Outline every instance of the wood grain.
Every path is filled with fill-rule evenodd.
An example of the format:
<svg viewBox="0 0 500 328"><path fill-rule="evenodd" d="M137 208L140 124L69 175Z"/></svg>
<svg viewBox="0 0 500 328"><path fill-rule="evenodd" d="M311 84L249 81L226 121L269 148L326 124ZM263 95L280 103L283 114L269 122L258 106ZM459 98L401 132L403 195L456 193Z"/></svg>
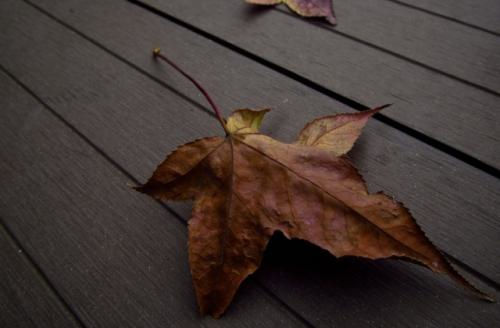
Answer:
<svg viewBox="0 0 500 328"><path fill-rule="evenodd" d="M279 326L304 327L301 323L252 281L246 283L224 320L219 321L199 317L189 271L187 256L187 234L185 225L157 203L148 201L126 185L132 181L120 172L95 149L32 98L27 101L26 93L1 73L0 104L2 108L0 112L0 180L6 188L0 188L0 214L8 225L66 300L73 307L87 327L275 327ZM73 109L79 105L66 103L67 108ZM23 286L29 290L38 286L31 284ZM28 314L19 316L28 321ZM67 324L52 327L71 327ZM53 32L48 25L46 32Z"/></svg>
<svg viewBox="0 0 500 328"><path fill-rule="evenodd" d="M431 0L397 0L393 2L403 3L455 19L487 29L500 34L500 8L497 0L462 0L458 1L454 0L443 0L439 1Z"/></svg>
<svg viewBox="0 0 500 328"><path fill-rule="evenodd" d="M66 327L70 328L75 327L81 327L50 288L40 276L32 264L28 261L23 252L10 237L4 227L0 225L0 271L0 327L7 327L26 328L31 327L35 328Z"/></svg>
<svg viewBox="0 0 500 328"><path fill-rule="evenodd" d="M256 10L243 1L208 0L201 2L173 0L169 1L148 0L147 2L184 21L298 74L342 95L369 106L375 106L384 103L394 103L398 109L384 114L406 125L471 155L495 167L500 169L500 154L497 150L500 138L499 113L496 109L500 103L499 97L437 72L361 42L348 36L343 36L320 27L313 28L308 20L303 20L276 10ZM436 49L420 47L417 53L433 53ZM498 71L489 71L483 74L499 77ZM490 59L498 64L499 51ZM440 56L445 57L454 55L440 51ZM459 65L464 69L474 69Z"/></svg>
<svg viewBox="0 0 500 328"><path fill-rule="evenodd" d="M366 0L352 0L336 2L336 7L339 23L337 27L331 30L338 31L388 50L462 79L490 89L499 93L500 86L500 44L498 36L488 34L457 23L400 5L390 1ZM490 10L500 12L500 5L498 1Z"/></svg>
<svg viewBox="0 0 500 328"><path fill-rule="evenodd" d="M171 85L183 95L194 95L196 101L204 101L191 85L165 65L153 61L148 50L159 45L166 45L163 50L194 75L207 87L227 116L231 108L252 107L274 107L264 123L264 131L281 140L293 140L305 123L316 117L350 110L344 106L318 93L254 63L164 20L130 5L117 2L113 6L96 1L90 5L67 0L67 6L44 3L44 7L90 36L140 69ZM75 76L99 75L103 71L103 63L109 60L103 51L92 50L93 64L86 60L90 46L80 49L78 38L68 44L68 38L62 32L24 53L25 61L11 60L10 67L28 83L52 105L63 110L62 114L99 144L108 153L131 172L137 172L141 182L145 180L167 152L181 144L199 137L221 133L216 121L207 119L202 113L194 112L196 104L186 104L182 109L171 104L172 90L156 91L160 89L132 84L128 70L109 67L106 72L113 77L105 81L79 81ZM439 246L495 280L500 282L500 265L496 259L500 232L497 224L500 189L499 181L374 120L365 130L360 142L351 154L356 165L360 168L373 191L384 190L395 196L409 207L428 234ZM84 108L69 111L64 109L72 94L93 95L88 97L80 96ZM106 88L112 85L119 85L123 90L135 90L140 96L127 96L125 91L119 96L110 96ZM18 38L15 48L23 49L41 36ZM54 60L68 68L54 72L46 63ZM4 53L15 59L20 51L9 46ZM118 103L106 105L107 110L95 109L93 104L114 101ZM67 65L66 53L74 47L75 55ZM60 53L48 53L50 49L67 49ZM53 81L45 81L44 75L54 75ZM398 110L390 107L387 112ZM133 23L126 17L134 17ZM142 157L144 162L135 160Z"/></svg>
<svg viewBox="0 0 500 328"><path fill-rule="evenodd" d="M0 20L4 33L0 37L3 52L0 62L31 88L60 115L74 125L132 175L143 180L166 153L180 143L218 131L217 122L197 109L197 104L183 95L194 89L169 70L153 62L143 46L150 43L175 44L172 56L184 54L185 61L224 106L253 101L249 105L275 100L270 105L280 105L267 122L267 132L272 131L274 136L291 139L303 121L341 106L328 99L222 48L125 3L104 4L100 2L70 3L59 8L76 22L89 22L78 27L88 33L101 28L100 40L105 40L109 34L114 35L106 47L121 47L120 56L127 58L127 64L38 12L13 1L5 3L18 14ZM75 294L99 295L95 307L83 297L78 301L86 303L87 319L119 325L158 325L161 320L193 326L195 319L186 317L184 306L195 298L182 288L190 284L186 260L180 248L172 246L172 240L178 240L180 231L173 218L158 210L156 204L123 188L127 179L120 175L95 152L71 137L70 133L39 118L29 131L31 137L13 150L20 153L13 167L30 174L7 174L18 187L9 198L17 199L16 195L29 195L23 202L29 206L9 206L4 210L19 223L18 233L28 241L33 210L46 224L41 232L36 230L31 236L58 236L57 243L83 246L63 249L67 263L44 255L62 281L74 280ZM326 262L318 261L319 267L307 268L301 264L289 272L286 263L295 263L283 256L288 276L298 280L282 279L279 259L284 253L278 249L276 259L265 264L262 272L271 271L258 280L287 303L305 307L295 309L309 320L325 327L348 322L353 326L370 326L381 321L380 310L386 305L394 311L394 317L382 318L388 326L406 326L416 322L420 325L438 326L451 317L453 325L466 327L481 320L487 324L497 318L498 309L468 297L441 276L423 274L416 266L390 267L376 263L366 269L365 281L372 276L379 277L362 297L352 297L360 282L355 274L364 267L350 266L337 288L314 279L313 270L329 275L337 270L322 269ZM452 167L457 170L458 181L451 180L445 195L456 206L468 213L459 218L474 217L481 227L476 211L453 199L458 196L456 181L463 188L476 186L469 179L484 181L480 188L496 187L495 181L451 158L435 155L430 148L374 121L367 129L367 135L356 148L354 161L373 172L366 177L376 187L393 184L393 188L411 187L406 181L426 182L405 193L420 201L418 188L427 184L426 191L436 187L435 181L447 178ZM230 313L216 324L231 326L257 323L270 326L288 324L255 301L264 296L247 296L257 288L246 283ZM460 225L444 212L447 229L441 243L464 254L473 249L462 238L469 238L473 229L458 229L461 243L448 242ZM444 191L440 189L432 193L431 212L448 203L439 197ZM439 223L429 210L425 228L439 229ZM155 71L154 75L176 86L166 88L145 75ZM494 193L475 189L488 205ZM353 303L343 306L334 300L340 293ZM174 207L187 218L189 206ZM489 246L491 240L487 237L479 244ZM492 224L484 228L483 234L494 228ZM304 252L307 257L317 253L312 250ZM46 177L33 186L34 178ZM220 75L210 75L206 72L221 71ZM219 89L207 82L217 81ZM144 73L130 68L132 63ZM339 308L333 310L330 304L339 304ZM490 262L481 256L479 263ZM240 316L248 312L249 319ZM409 324L410 315L416 320Z"/></svg>

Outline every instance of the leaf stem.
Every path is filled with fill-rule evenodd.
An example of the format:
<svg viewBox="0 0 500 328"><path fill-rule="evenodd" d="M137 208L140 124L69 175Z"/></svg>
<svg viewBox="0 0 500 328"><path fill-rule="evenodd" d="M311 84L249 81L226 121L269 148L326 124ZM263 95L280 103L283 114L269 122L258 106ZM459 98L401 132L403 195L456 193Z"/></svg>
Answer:
<svg viewBox="0 0 500 328"><path fill-rule="evenodd" d="M221 114L219 109L207 92L197 81L178 66L172 61L164 55L159 52L161 52L160 48L154 48L153 53L154 59L159 58L167 63L175 69L181 74L193 83L204 96L207 100L211 106L214 111L216 116L224 130L227 136L229 132L226 126L225 121Z"/></svg>

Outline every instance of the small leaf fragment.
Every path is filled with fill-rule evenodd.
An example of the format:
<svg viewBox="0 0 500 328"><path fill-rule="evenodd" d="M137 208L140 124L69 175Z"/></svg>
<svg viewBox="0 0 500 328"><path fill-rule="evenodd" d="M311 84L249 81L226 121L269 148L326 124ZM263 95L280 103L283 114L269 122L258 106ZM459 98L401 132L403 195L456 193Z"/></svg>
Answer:
<svg viewBox="0 0 500 328"><path fill-rule="evenodd" d="M189 177L195 168L199 166L202 161L219 147L225 140L220 137L208 137L188 143L179 147L174 151L157 167L152 176L147 183L134 189L140 192L145 193L157 199L182 200L193 199L197 191L191 188L196 188L189 184Z"/></svg>
<svg viewBox="0 0 500 328"><path fill-rule="evenodd" d="M236 134L255 133L259 132L259 129L265 114L270 111L269 109L255 110L245 109L241 109L233 112L231 116L227 120L226 126L229 132L229 133Z"/></svg>
<svg viewBox="0 0 500 328"><path fill-rule="evenodd" d="M333 0L246 0L247 3L262 5L275 5L281 3L285 3L291 9L298 14L305 17L325 17L329 23L333 25L337 25L335 14L333 8Z"/></svg>
<svg viewBox="0 0 500 328"><path fill-rule="evenodd" d="M300 133L297 142L298 144L317 147L330 151L336 156L340 156L348 152L353 146L360 135L363 128L371 116L390 105L386 105L374 109L356 113L348 113L329 116L320 118L308 123Z"/></svg>

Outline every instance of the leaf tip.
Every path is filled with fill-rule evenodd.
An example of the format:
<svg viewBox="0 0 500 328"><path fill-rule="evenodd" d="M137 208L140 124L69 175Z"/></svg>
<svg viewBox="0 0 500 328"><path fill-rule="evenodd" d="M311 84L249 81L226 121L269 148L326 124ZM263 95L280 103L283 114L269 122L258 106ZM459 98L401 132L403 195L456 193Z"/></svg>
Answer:
<svg viewBox="0 0 500 328"><path fill-rule="evenodd" d="M381 110L389 107L393 105L391 102L390 104L386 104L378 107L375 109Z"/></svg>
<svg viewBox="0 0 500 328"><path fill-rule="evenodd" d="M384 109L385 109L393 105L392 102L391 104L387 104L380 106L374 108L366 111L367 112L371 112L372 114L373 115Z"/></svg>
<svg viewBox="0 0 500 328"><path fill-rule="evenodd" d="M270 111L270 109L267 108L258 110L248 109L242 109L236 110L228 117L226 126L231 134L237 134L258 133L264 117L266 113Z"/></svg>
<svg viewBox="0 0 500 328"><path fill-rule="evenodd" d="M149 195L149 192L151 188L149 187L148 183L141 185L137 185L127 184L129 187L138 192L141 193Z"/></svg>
<svg viewBox="0 0 500 328"><path fill-rule="evenodd" d="M336 17L334 15L330 15L326 17L327 22L334 26L337 26L338 23Z"/></svg>
<svg viewBox="0 0 500 328"><path fill-rule="evenodd" d="M131 182L127 182L126 185L128 187L132 189L136 189L135 190L140 187L140 186L136 184Z"/></svg>
<svg viewBox="0 0 500 328"><path fill-rule="evenodd" d="M497 300L492 296L488 294L483 294L482 297L482 299L490 303L497 303Z"/></svg>
<svg viewBox="0 0 500 328"><path fill-rule="evenodd" d="M490 294L484 292L480 290L476 287L472 285L470 285L474 288L472 290L480 299L489 303L497 303L497 302L494 296Z"/></svg>

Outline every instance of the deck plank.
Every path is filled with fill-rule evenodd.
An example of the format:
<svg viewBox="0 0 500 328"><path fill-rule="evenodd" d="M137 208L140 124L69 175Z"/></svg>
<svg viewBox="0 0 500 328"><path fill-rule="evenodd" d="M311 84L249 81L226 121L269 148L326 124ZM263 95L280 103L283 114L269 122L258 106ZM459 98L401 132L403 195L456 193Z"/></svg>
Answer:
<svg viewBox="0 0 500 328"><path fill-rule="evenodd" d="M11 230L39 265L59 292L74 309L87 327L304 327L304 325L251 280L245 284L224 320L217 321L210 318L199 318L188 266L186 226L157 203L145 201L144 197L126 186L132 181L103 158L101 154L32 98L25 102L26 92L0 72L0 150L0 181L11 188L0 188L0 213ZM20 295L20 302L28 303L37 290ZM65 108L72 109L80 105L73 99L66 99ZM63 319L52 318L58 324L51 327L71 327L70 322L65 326ZM11 273L14 263L9 260L5 270ZM23 320L29 320L28 314L19 314ZM34 322L34 326L41 327L45 322ZM21 14L17 9L10 14ZM1 327L17 327L15 324ZM47 318L52 311L47 309Z"/></svg>
<svg viewBox="0 0 500 328"><path fill-rule="evenodd" d="M370 43L434 68L465 80L490 89L499 92L500 88L500 42L499 37L454 22L403 6L390 1L366 0L352 0L348 1L339 1L336 6L339 23L337 27L331 29ZM500 13L500 2L490 9Z"/></svg>
<svg viewBox="0 0 500 328"><path fill-rule="evenodd" d="M101 5L97 2L68 5L65 12L77 20L93 22L95 27L102 29L101 37L106 40L109 26L115 29L109 45L123 47L119 53L133 63L140 63L140 69L152 71L182 91L172 90L163 87L84 40L78 35L25 8L20 16L2 19L2 28L12 39L0 61L60 114L84 133L137 178L144 179L167 152L180 143L217 131L217 123L199 110L182 95L193 91L191 87L180 82L179 78L151 61L149 54L142 54L142 48L153 41L179 45L177 54L186 53L186 63L199 66L190 69L202 73L201 65L209 67L208 59L215 60L218 70L227 65L225 76L218 77L221 88L216 90L217 98L227 105L246 101L260 102L275 98L273 104L286 103L287 111L281 106L268 120L267 131L289 139L303 122L297 122L328 111L333 102L273 73L183 30L125 4ZM73 204L84 204L85 217L74 224L71 236L83 234L97 239L86 257L99 258L99 236L103 226L111 245L123 248L109 265L116 268L111 273L118 273L118 281L127 278L137 285L134 262L130 263L130 254L137 252L148 259L154 273L166 268L176 271L183 261L156 261L164 254L177 251L162 245L175 236L178 228L167 226L173 219L165 214L158 216L153 201L136 202L134 194L123 190L124 179L113 180L113 174L96 163L96 154L82 154L73 163L71 158L50 172L51 190L62 189L55 195L47 195L42 187L33 191L44 196L30 194L29 203L45 202L71 214L45 213L39 217L78 217ZM394 267L387 270L387 266L375 263L366 274L388 279L378 279L364 291L365 297L352 298L346 316L330 310L302 308L298 310L322 326L348 322L352 325L367 326L380 319L377 306L385 304L383 295L391 295L394 314L383 322L391 326L406 326L411 315L420 325L437 326L446 319L461 328L476 322L479 314L486 323L496 318L497 308L468 297L440 276L426 274L414 266ZM355 161L380 172L372 172L378 186L386 180L397 180L379 174L391 165L400 166L406 161L403 148L429 154L425 147L411 140L398 146L406 138L394 130L381 128L381 124L373 122L367 130L367 136L357 147ZM343 290L309 279L311 271L296 266L293 277L302 276L295 283L272 290L287 302L303 302L310 307L320 300L325 304L339 304L335 294L342 291L346 297L354 291ZM59 140L68 140L68 136L55 134L58 130L50 127L50 136L35 135L27 144L24 157L31 155L41 141L50 138L49 150L61 148ZM165 300L169 287L163 273L149 277L157 289L147 288L146 293L156 293L156 303ZM397 163L379 156L372 160L366 157L372 148L397 154ZM460 175L465 167L452 159L430 157L448 170L455 166ZM360 281L347 279L362 266L346 266L351 273L345 275L344 285L356 290ZM56 163L69 156L65 151L34 152L39 156L53 156ZM182 274L177 275L176 285L189 284L188 272L185 266ZM299 111L314 98L319 105L309 113ZM386 280L401 280L413 288L395 288ZM429 162L428 156L419 161L412 155L407 168ZM262 271L277 272L272 266L279 261L279 257L266 263ZM70 202L67 197L67 180L77 189ZM263 78L243 88L241 76L250 81ZM113 285L104 291L102 298L121 286ZM421 166L412 171L425 180ZM189 207L176 207L187 218ZM241 314L250 309L238 307L239 320L243 321ZM166 33L160 37L150 32L149 28ZM30 177L17 177L19 186L27 187L22 181ZM204 61L190 60L196 55L205 55ZM111 189L101 190L102 181L107 181ZM238 302L250 297L241 290ZM119 293L117 306L123 306L121 299L128 298ZM152 241L144 241L137 235L148 235ZM22 7L17 3L9 2L9 8ZM458 243L456 250L466 251L466 247ZM274 319L256 311L252 315ZM46 228L50 231L56 225L68 222L58 222ZM162 307L152 302L153 312ZM460 303L455 318L447 315L454 312ZM428 221L427 227L435 227L437 223ZM205 81L210 76L201 74L200 80ZM136 223L126 225L124 217ZM291 113L299 113L301 119L292 117ZM317 266L319 272L332 273ZM304 300L296 300L297 291ZM78 144L71 149L86 148ZM118 237L124 229L125 239ZM260 283L267 283L267 274ZM416 308L410 304L425 304ZM271 280L278 285L279 278ZM182 298L178 303L189 302ZM83 270L83 265L74 269Z"/></svg>
<svg viewBox="0 0 500 328"><path fill-rule="evenodd" d="M0 225L0 327L33 328L40 328L63 327L74 328L81 327L73 316L64 306L51 289L39 275L20 249L10 237L4 227Z"/></svg>
<svg viewBox="0 0 500 328"><path fill-rule="evenodd" d="M67 0L64 5L46 1L44 7L149 74L175 87L183 95L196 95L196 101L204 102L191 85L170 69L153 61L148 50L159 45L165 45L167 53L194 74L213 94L225 114L232 108L269 106L274 109L264 125L265 131L282 140L292 140L304 124L316 117L350 110L343 105L210 42L165 20L130 5L117 2L112 5L98 1L84 2ZM366 129L364 136L352 154L354 160L365 176L372 190L384 190L402 200L412 211L434 241L441 247L498 282L500 281L500 263L496 260L500 231L497 225L500 190L500 184L498 180L374 120ZM217 122L207 122L192 111L196 103L181 110L170 104L168 98L152 99L153 104L148 103L151 92L141 87L144 96L119 99L122 110L104 111L86 106L85 110L63 112L66 118L82 129L131 172L138 172L141 179L146 179L152 170L163 158L164 154L184 142L218 132ZM73 81L72 87L65 82L85 73L86 67L54 72L44 63L36 62L42 59L52 61L54 56L63 64L66 60L63 52L44 55L47 51L65 47L66 38L54 36L30 51L25 51L27 45L36 43L37 35L15 41L28 61L20 64L15 60L19 50L6 48L4 63L12 58L10 66L52 105L58 107L75 93L93 94L91 99L107 99L83 82ZM119 72L113 83L122 83L129 78ZM50 74L57 76L56 82L44 83L44 76ZM131 159L143 157L146 150L148 162L144 164ZM102 71L102 66L96 63L92 70L96 72ZM75 56L75 61L84 61L87 55ZM115 130L115 136L104 131ZM127 85L123 87L133 89L137 86ZM127 17L134 17L132 23ZM85 53L89 50L77 50Z"/></svg>
<svg viewBox="0 0 500 328"><path fill-rule="evenodd" d="M458 20L493 31L493 32L500 33L500 7L497 0L459 0L442 0L438 1L432 0L397 0L394 2L398 2L407 4Z"/></svg>
<svg viewBox="0 0 500 328"><path fill-rule="evenodd" d="M497 150L500 137L500 113L496 110L500 102L500 97L404 59L368 45L317 26L313 28L309 21L300 19L277 10L257 11L242 1L207 0L202 2L196 1L174 0L169 1L147 0L151 4L173 16L302 76L342 95L366 105L373 106L383 103L394 103L398 109L384 114L389 117L481 160L496 168L500 168L500 154ZM498 71L487 73L499 76Z"/></svg>

